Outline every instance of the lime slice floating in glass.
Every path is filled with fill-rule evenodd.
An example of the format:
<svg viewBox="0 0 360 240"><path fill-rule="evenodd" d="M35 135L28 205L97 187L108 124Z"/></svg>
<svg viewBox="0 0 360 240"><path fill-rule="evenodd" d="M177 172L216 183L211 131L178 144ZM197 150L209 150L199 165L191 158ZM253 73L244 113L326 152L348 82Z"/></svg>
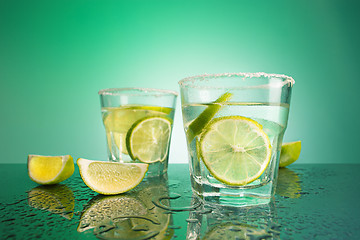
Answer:
<svg viewBox="0 0 360 240"><path fill-rule="evenodd" d="M246 117L236 116L227 116L213 119L204 130L201 136L198 146L198 151L205 165L211 174L218 180L223 183L230 185L239 186L248 184L259 178L269 164L271 156L271 146L269 138L262 129L262 126L255 121Z"/></svg>
<svg viewBox="0 0 360 240"><path fill-rule="evenodd" d="M228 101L232 97L232 93L226 92L210 105L195 119L189 124L189 126L187 130L188 141L191 142L194 138L196 136L201 133L204 128L212 119L220 109L221 107L221 103Z"/></svg>
<svg viewBox="0 0 360 240"><path fill-rule="evenodd" d="M131 105L122 106L111 108L104 108L105 112L103 119L104 124L107 134L107 140L108 144L115 143L119 150L124 154L128 154L126 144L126 135L128 131L134 123L140 119L147 117L154 116L164 116L171 113L172 109L171 108L155 106ZM111 149L111 146L108 147Z"/></svg>
<svg viewBox="0 0 360 240"><path fill-rule="evenodd" d="M285 167L291 164L297 160L299 158L301 150L301 141L294 141L296 142L291 142L283 144L281 150L279 167Z"/></svg>
<svg viewBox="0 0 360 240"><path fill-rule="evenodd" d="M140 163L118 163L112 162L96 161L79 158L76 163L79 167L81 177L86 185L91 189L96 192L106 195L112 195L121 193L126 192L134 188L141 182L145 175L148 169L148 165Z"/></svg>
<svg viewBox="0 0 360 240"><path fill-rule="evenodd" d="M140 120L133 125L128 132L126 138L126 143L128 152L130 156L133 160L137 159L144 163L149 163L160 162L165 160L168 154L168 146L170 141L171 133L172 120L164 117L149 117Z"/></svg>

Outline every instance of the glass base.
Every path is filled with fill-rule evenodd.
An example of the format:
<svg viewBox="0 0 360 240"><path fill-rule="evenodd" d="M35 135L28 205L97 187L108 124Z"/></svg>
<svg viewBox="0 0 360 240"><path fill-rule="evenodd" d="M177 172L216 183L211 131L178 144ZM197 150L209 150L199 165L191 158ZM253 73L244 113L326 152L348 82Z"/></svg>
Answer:
<svg viewBox="0 0 360 240"><path fill-rule="evenodd" d="M230 206L239 207L259 205L264 204L268 204L273 196L273 182L269 182L265 184L258 187L246 188L221 188L213 186L209 184L201 183L197 182L194 178L191 178L192 187L193 191L204 203L225 206Z"/></svg>

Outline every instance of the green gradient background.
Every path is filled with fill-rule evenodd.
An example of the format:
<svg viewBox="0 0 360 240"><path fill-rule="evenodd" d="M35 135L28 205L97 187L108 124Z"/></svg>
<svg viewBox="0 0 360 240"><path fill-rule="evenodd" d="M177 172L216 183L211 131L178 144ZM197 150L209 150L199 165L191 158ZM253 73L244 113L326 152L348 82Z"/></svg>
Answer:
<svg viewBox="0 0 360 240"><path fill-rule="evenodd" d="M360 83L358 74L354 74L360 66L359 55L360 31L358 26L360 5L355 1L328 0L276 1L157 1L153 0L138 1L8 1L0 0L0 104L1 108L0 129L0 163L24 163L28 154L60 155L69 153L75 158L106 159L105 134L101 122L98 89L114 87L148 87L178 90L178 80L188 76L206 73L235 72L255 72L259 71L291 75L296 81L293 92L289 123L284 141L302 140L304 148L298 163L359 163L359 108L356 100ZM178 99L170 162L188 162L180 110L180 99Z"/></svg>

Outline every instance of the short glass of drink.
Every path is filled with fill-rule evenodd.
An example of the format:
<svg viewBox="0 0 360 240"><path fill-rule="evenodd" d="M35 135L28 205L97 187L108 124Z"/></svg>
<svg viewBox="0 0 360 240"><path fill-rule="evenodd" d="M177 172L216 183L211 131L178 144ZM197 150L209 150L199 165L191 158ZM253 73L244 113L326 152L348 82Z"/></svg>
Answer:
<svg viewBox="0 0 360 240"><path fill-rule="evenodd" d="M102 118L106 133L108 156L109 160L115 162L132 162L145 163L149 164L147 175L148 177L161 175L167 171L170 143L176 103L177 93L173 91L156 89L140 88L116 88L112 89L104 89L99 91L101 106Z"/></svg>
<svg viewBox="0 0 360 240"><path fill-rule="evenodd" d="M180 81L181 98L184 129L186 134L190 165L191 182L194 193L203 200L209 203L224 205L241 206L263 204L268 203L274 194L276 185L280 152L284 133L287 125L290 103L291 92L294 82L292 78L284 75L260 73L231 73L229 74L215 74L190 77Z"/></svg>

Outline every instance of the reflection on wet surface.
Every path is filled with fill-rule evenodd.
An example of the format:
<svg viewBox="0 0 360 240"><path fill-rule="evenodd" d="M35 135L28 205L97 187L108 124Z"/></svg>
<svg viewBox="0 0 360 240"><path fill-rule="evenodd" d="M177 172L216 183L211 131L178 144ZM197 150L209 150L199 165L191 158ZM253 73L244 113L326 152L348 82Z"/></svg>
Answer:
<svg viewBox="0 0 360 240"><path fill-rule="evenodd" d="M168 228L172 221L172 214L166 213L164 209L158 207L153 204L154 199L164 198L169 195L168 191L167 176L157 178L153 178L146 180L139 186L133 190L121 195L109 196L105 196L97 195L87 203L81 215L79 225L76 231L83 232L93 228L95 236L102 239L159 239L172 238L173 230ZM166 199L166 204L170 206L170 201Z"/></svg>
<svg viewBox="0 0 360 240"><path fill-rule="evenodd" d="M292 198L298 198L300 197L301 189L301 184L300 177L294 171L287 168L280 168L279 170L277 186L276 191L277 194L283 197Z"/></svg>
<svg viewBox="0 0 360 240"><path fill-rule="evenodd" d="M187 227L187 239L249 239L280 239L280 226L276 220L276 212L275 201L273 198L270 203L256 206L236 208L234 207L227 207L202 204L201 209L190 212ZM197 199L195 195L193 199Z"/></svg>
<svg viewBox="0 0 360 240"><path fill-rule="evenodd" d="M73 217L73 213L75 202L74 195L70 188L65 185L61 184L45 186L39 186L34 188L28 192L28 203L31 207L43 210L46 210L52 213L61 215L67 219L71 219Z"/></svg>
<svg viewBox="0 0 360 240"><path fill-rule="evenodd" d="M11 201L0 202L0 228L3 239L201 239L349 239L359 239L360 229L357 222L360 212L356 205L359 198L359 178L356 174L360 167L348 165L301 165L297 167L280 169L276 195L269 204L241 208L207 205L192 194L187 166L185 165L179 170L179 166L169 172L169 180L167 175L160 178L151 178L144 181L137 187L127 193L113 196L105 196L95 193L86 186L78 175L69 179L62 184L51 186L36 186L15 196Z"/></svg>

